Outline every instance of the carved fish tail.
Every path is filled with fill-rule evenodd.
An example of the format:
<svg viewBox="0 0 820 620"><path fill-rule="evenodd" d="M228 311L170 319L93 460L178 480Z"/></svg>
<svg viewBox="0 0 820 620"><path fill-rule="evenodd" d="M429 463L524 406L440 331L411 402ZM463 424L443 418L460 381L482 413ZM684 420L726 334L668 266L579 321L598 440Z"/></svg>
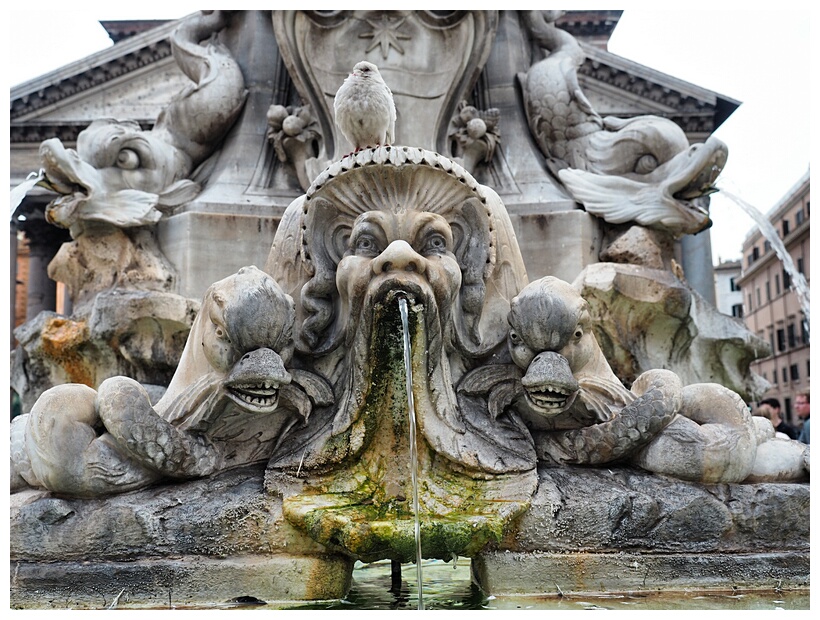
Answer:
<svg viewBox="0 0 820 620"><path fill-rule="evenodd" d="M220 462L218 453L208 439L200 434L181 431L158 415L151 405L149 397L144 388L134 380L123 377L115 377L105 381L100 387L97 403L99 415L111 435L137 462L166 476L183 478L209 475L218 469Z"/></svg>
<svg viewBox="0 0 820 620"><path fill-rule="evenodd" d="M565 464L599 465L623 459L631 455L650 441L673 420L681 406L681 388L676 376L673 380L664 373L653 378L646 390L639 398L623 408L619 415L610 421L575 430L546 434L540 437L538 449L540 459Z"/></svg>
<svg viewBox="0 0 820 620"><path fill-rule="evenodd" d="M211 150L210 145L221 138L234 122L242 108L247 94L241 69L226 47L213 41L202 46L199 42L224 28L229 24L228 11L206 11L183 22L173 34L171 40L175 60L183 73L193 81L194 85L172 101L159 115L155 128L168 130L174 137L175 143L191 158L193 167L201 162Z"/></svg>

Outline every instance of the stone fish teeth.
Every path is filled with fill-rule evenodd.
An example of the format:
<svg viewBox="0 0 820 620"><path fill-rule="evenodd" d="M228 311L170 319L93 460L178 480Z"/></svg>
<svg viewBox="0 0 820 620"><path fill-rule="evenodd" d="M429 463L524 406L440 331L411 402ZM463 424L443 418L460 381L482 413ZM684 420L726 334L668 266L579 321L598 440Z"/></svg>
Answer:
<svg viewBox="0 0 820 620"><path fill-rule="evenodd" d="M229 390L234 397L239 401L248 405L256 407L270 407L276 405L278 398L279 390L275 383L266 382L259 384L246 384L229 386Z"/></svg>
<svg viewBox="0 0 820 620"><path fill-rule="evenodd" d="M541 407L551 408L563 406L566 402L569 395L561 390L551 389L546 389L542 390L527 390L527 395L529 396L533 403Z"/></svg>

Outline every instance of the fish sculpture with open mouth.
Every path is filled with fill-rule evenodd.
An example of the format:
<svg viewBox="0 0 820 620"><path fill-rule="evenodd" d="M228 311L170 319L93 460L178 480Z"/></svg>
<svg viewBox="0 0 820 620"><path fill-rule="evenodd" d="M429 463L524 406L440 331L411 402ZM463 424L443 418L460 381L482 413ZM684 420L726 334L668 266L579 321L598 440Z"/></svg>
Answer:
<svg viewBox="0 0 820 620"><path fill-rule="evenodd" d="M511 358L524 372L516 390L502 389L508 396L501 406L513 408L532 431L538 460L555 465L566 464L598 465L625 460L653 472L701 482L741 482L751 473L757 447L750 413L739 395L718 384L704 383L683 386L675 372L658 369L645 371L628 391L614 375L594 335L587 304L573 286L552 276L528 284L512 302L509 318Z"/></svg>
<svg viewBox="0 0 820 620"><path fill-rule="evenodd" d="M74 239L81 234L86 222L102 222L121 228L153 225L162 217L162 213L193 199L199 191L199 185L189 179L195 168L211 154L241 111L247 94L241 69L225 46L213 40L200 44L227 26L230 20L229 11L204 11L179 25L172 37L172 47L177 65L193 83L162 110L153 129L144 131L137 122L108 119L96 119L77 137L77 150L67 149L57 138L44 141L39 150L45 175L40 185L62 194L47 207L46 216L51 223L70 229Z"/></svg>
<svg viewBox="0 0 820 620"><path fill-rule="evenodd" d="M697 233L711 226L708 208L710 194L718 191L714 185L727 160L728 149L718 138L711 137L705 142L685 147L666 161L659 161L649 153L632 153L636 133L654 133L648 130L653 125L668 125L662 131L683 136L682 130L669 120L654 117L641 117L624 121L606 118L607 126L619 125L620 129L613 133L603 132L590 137L590 157L599 152L620 165L606 168L609 172L568 168L558 171L558 176L575 199L585 206L586 211L614 224L631 222L668 232L674 236ZM645 172L638 172L640 159L652 161ZM596 159L596 167L604 169L601 165L604 157ZM652 145L648 139L644 144Z"/></svg>
<svg viewBox="0 0 820 620"><path fill-rule="evenodd" d="M545 58L534 63L525 74L519 75L531 132L546 159L547 166L560 180L573 198L589 212L612 224L631 222L667 232L674 236L697 233L711 226L708 210L710 194L716 191L715 182L726 163L728 149L719 139L711 137L704 143L690 146L684 131L671 120L656 116L639 116L625 119L600 116L580 88L577 71L585 60L585 53L575 38L555 25L562 11L529 11L524 13L523 21L534 42L548 52Z"/></svg>
<svg viewBox="0 0 820 620"><path fill-rule="evenodd" d="M326 405L333 397L328 385L308 371L285 369L292 350L293 302L268 275L254 267L247 267L209 287L193 326L177 370L165 394L156 404L151 404L148 393L138 382L126 377L113 377L103 382L97 391L81 384L66 384L46 390L28 414L16 417L11 425L12 490L35 487L69 495L88 497L123 492L144 487L164 478L184 479L203 476L238 465L266 460L292 427L305 423L315 403Z"/></svg>

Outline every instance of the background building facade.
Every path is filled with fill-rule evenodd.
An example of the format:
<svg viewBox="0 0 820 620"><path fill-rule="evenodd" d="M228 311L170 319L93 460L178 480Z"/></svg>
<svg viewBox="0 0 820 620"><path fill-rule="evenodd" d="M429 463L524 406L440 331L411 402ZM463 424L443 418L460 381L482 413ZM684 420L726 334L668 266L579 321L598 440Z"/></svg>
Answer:
<svg viewBox="0 0 820 620"><path fill-rule="evenodd" d="M743 318L743 297L739 282L742 271L741 260L722 262L714 267L714 276L716 307L721 313L738 318Z"/></svg>
<svg viewBox="0 0 820 620"><path fill-rule="evenodd" d="M744 319L747 328L769 343L773 354L752 364L752 369L772 384L766 396L780 399L787 422L794 424L797 420L793 409L794 395L809 388L810 368L809 325L802 310L790 276L766 239L759 230L754 230L745 239L742 252L742 274L738 282L742 290ZM783 242L797 269L810 285L810 175L808 171L767 215Z"/></svg>

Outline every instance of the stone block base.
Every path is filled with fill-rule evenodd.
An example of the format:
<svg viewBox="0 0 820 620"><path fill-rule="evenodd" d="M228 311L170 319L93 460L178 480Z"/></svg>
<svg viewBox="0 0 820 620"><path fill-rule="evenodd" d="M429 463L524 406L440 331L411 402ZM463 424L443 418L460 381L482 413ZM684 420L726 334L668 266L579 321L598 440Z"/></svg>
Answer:
<svg viewBox="0 0 820 620"><path fill-rule="evenodd" d="M236 272L241 267L254 265L262 269L266 262L281 215L281 210L271 209L269 214L250 213L246 214L190 211L172 216L162 221L158 227L158 237L161 248L176 271L179 284L179 294L199 300L208 287L213 283Z"/></svg>
<svg viewBox="0 0 820 620"><path fill-rule="evenodd" d="M225 602L257 599L267 603L275 601L312 601L344 598L350 588L353 561L340 556L282 556L268 557L244 556L221 559L194 557L184 557L177 559L144 559L131 562L57 562L53 563L11 562L10 608L60 609L104 609L115 607L164 609L197 606L212 607Z"/></svg>
<svg viewBox="0 0 820 620"><path fill-rule="evenodd" d="M510 210L510 217L524 260L529 281L533 281L550 274L571 283L586 265L598 262L602 239L600 221L586 212L574 209L563 211L545 211L543 207L522 205Z"/></svg>
<svg viewBox="0 0 820 620"><path fill-rule="evenodd" d="M673 591L723 589L789 589L808 588L810 580L810 559L809 552L744 554L713 553L707 554L571 553L551 553L496 551L481 554L472 560L474 576L486 594L497 595L561 595L608 592Z"/></svg>

